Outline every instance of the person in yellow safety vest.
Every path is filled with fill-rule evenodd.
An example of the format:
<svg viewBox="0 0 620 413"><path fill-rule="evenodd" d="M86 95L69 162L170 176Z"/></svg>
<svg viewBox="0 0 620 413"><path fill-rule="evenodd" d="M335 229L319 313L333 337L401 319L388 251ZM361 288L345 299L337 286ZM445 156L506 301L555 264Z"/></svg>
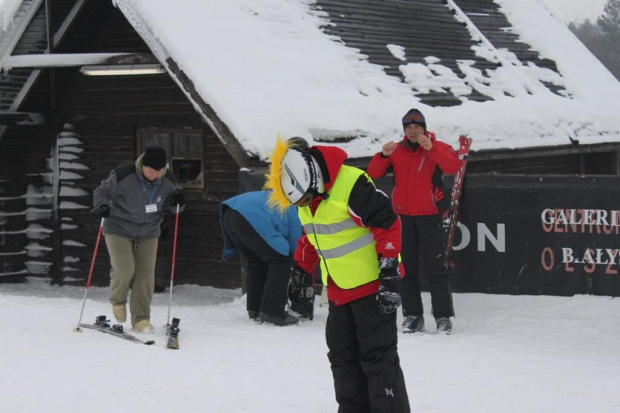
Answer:
<svg viewBox="0 0 620 413"><path fill-rule="evenodd" d="M344 164L348 154L338 147L316 146L308 147L300 137L284 141L278 138L273 154L265 188L271 190L268 203L283 210L292 205L297 205L303 232L295 251L289 297L293 303L303 293L319 261L323 284L327 289L329 304L326 332L329 359L333 375L336 399L339 405L339 411L364 412L410 412L408 397L397 349L396 311L401 302L396 283L403 273L399 260L401 244L401 224L398 215L394 213L389 198L378 189L364 171Z"/></svg>

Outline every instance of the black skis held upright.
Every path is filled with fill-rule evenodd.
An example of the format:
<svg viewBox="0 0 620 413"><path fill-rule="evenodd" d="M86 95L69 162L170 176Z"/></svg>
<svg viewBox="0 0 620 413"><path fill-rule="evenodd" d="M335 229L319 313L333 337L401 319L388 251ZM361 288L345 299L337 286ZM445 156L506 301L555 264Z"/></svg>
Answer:
<svg viewBox="0 0 620 413"><path fill-rule="evenodd" d="M117 324L110 326L109 321L105 315L96 317L96 322L93 324L79 324L79 327L91 329L112 335L129 341L141 344L150 345L154 344L156 342L153 340L143 340L137 337L124 332L122 324Z"/></svg>
<svg viewBox="0 0 620 413"><path fill-rule="evenodd" d="M447 218L448 222L447 229L447 235L445 253L445 268L452 269L454 265L452 258L454 234L459 218L458 213L463 182L469 151L472 141L472 139L464 136L459 136L459 142L460 146L457 152L460 162L460 166L458 172L455 174L450 195L450 202L448 212L449 214Z"/></svg>

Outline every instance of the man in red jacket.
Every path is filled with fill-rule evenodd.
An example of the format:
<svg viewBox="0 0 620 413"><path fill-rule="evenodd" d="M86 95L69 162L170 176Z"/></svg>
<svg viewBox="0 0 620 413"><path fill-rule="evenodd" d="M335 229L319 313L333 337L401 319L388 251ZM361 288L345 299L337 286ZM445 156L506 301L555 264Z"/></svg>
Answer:
<svg viewBox="0 0 620 413"><path fill-rule="evenodd" d="M391 166L394 176L394 188L392 196L393 209L400 216L402 225L402 260L405 270L405 276L399 283L404 315L403 332L411 333L424 331L423 307L418 279L420 269L429 277L432 308L432 313L435 318L438 332L449 334L453 328L450 318L454 316L454 311L447 270L444 266L444 240L442 228L442 221L437 204L443 196L443 192L433 184L433 176L440 173L455 174L459 169L459 158L451 146L436 139L434 133L427 131L424 115L418 109L410 109L402 119L405 135L402 141L385 143L381 151L374 155L369 164L367 172L373 178L381 178Z"/></svg>

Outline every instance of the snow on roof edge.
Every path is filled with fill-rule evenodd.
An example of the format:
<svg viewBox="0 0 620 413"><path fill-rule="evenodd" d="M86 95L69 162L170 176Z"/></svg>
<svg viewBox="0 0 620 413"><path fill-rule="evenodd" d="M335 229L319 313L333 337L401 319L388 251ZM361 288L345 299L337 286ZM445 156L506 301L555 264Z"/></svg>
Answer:
<svg viewBox="0 0 620 413"><path fill-rule="evenodd" d="M358 103L344 99L337 110L350 121L334 121L322 123L326 113L305 107L297 112L271 105L270 112L261 112L261 105L249 103L237 96L236 85L228 79L229 88L218 90L211 80L220 72L197 60L172 41L171 54L166 48L171 40L179 40L158 18L156 10L146 17L144 0L114 0L115 4L119 7L153 50L161 61L172 56L192 79L198 92L216 111L247 151L264 159L277 133L301 135L311 141L316 138L329 141L329 137L354 131L359 137L351 142L336 143L355 157L371 156L388 139L401 139L400 116L411 106L421 107L428 119L429 128L437 133L439 138L455 145L460 134L467 134L475 139L473 150L517 149L570 144L573 139L585 144L617 142L620 135L620 125L607 106L591 107L589 100L581 96L584 88L577 88L578 96L574 99L556 96L526 97L522 99L506 98L484 103L466 101L460 106L445 108L422 105L412 94L409 105L402 97L379 100L377 105L367 105L364 113L348 113L349 106L354 112ZM230 0L231 13L249 10L264 19L258 21L255 33L268 46L271 38L264 34L269 32L264 16L271 11L242 0ZM532 6L531 1L519 8L513 0L495 0L505 9L513 27L518 27L526 8ZM620 97L618 85L611 87L601 86L601 90L610 91L609 99ZM264 85L249 82L246 90L254 90L252 86L259 86L256 93L260 94ZM148 8L163 8L163 2L148 1ZM284 7L266 0L278 12L284 13ZM214 45L204 41L210 52L219 51ZM284 128L272 125L285 120L290 124ZM250 54L243 64L259 64L263 61L252 62ZM230 48L238 46L234 38L226 39L231 41ZM298 0L299 5L313 3L309 0ZM588 57L589 65L601 63ZM282 22L276 20L268 23L275 27ZM210 122L192 100L205 121ZM400 102L386 107L390 100ZM295 118L299 112L309 116ZM273 124L258 124L265 119ZM196 8L208 7L194 2ZM353 71L351 77L364 75ZM565 33L557 36L566 41ZM576 68L571 76L579 75ZM369 123L364 117L373 117ZM248 111L247 107L253 107L254 112ZM332 127L338 123L345 127ZM331 108L326 101L325 109ZM249 75L247 80L254 81ZM283 29L291 30L287 25Z"/></svg>

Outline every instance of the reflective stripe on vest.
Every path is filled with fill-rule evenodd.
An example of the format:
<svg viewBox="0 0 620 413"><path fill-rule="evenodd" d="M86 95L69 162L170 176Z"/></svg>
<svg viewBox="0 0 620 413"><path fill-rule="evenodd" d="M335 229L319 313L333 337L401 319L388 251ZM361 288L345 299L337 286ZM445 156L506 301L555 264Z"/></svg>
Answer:
<svg viewBox="0 0 620 413"><path fill-rule="evenodd" d="M356 250L369 244L374 244L374 239L371 233L366 233L363 237L341 246L330 249L322 249L321 254L325 259L329 259L341 257ZM352 220L351 221L355 226L356 224Z"/></svg>
<svg viewBox="0 0 620 413"><path fill-rule="evenodd" d="M306 233L313 233L315 232L319 234L334 234L343 230L355 227L358 225L351 219L348 219L342 222L329 225L320 224L316 224L304 226Z"/></svg>
<svg viewBox="0 0 620 413"><path fill-rule="evenodd" d="M340 288L351 289L378 279L379 270L374 238L368 228L358 226L349 215L348 201L352 188L357 180L364 172L356 168L343 165L340 170L328 194L328 198L321 201L313 216L309 207L298 207L298 214L309 241L316 249L321 261L321 271L322 281L326 286L328 274Z"/></svg>

